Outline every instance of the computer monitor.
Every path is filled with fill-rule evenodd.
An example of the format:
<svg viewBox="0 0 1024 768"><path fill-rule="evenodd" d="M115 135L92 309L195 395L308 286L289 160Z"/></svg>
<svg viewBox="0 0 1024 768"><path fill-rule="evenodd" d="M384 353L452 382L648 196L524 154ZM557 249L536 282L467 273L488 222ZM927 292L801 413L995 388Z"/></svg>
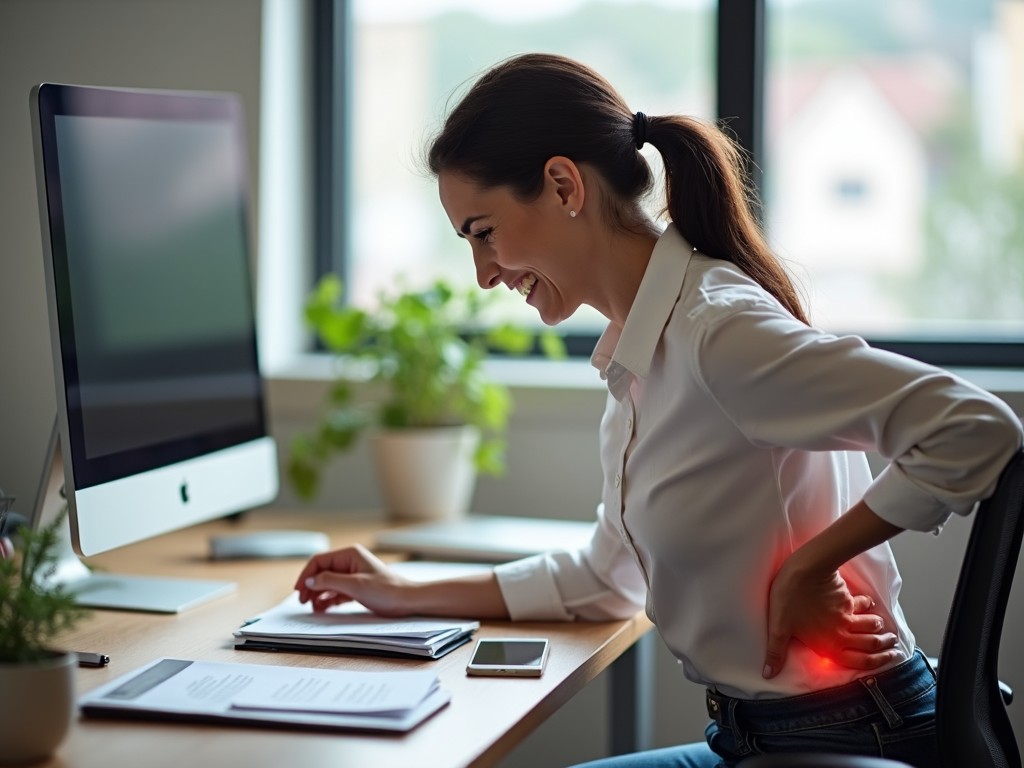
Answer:
<svg viewBox="0 0 1024 768"><path fill-rule="evenodd" d="M49 439L44 457L61 457L71 540L76 553L86 556L267 503L277 496L278 484L276 447L266 427L262 382L258 364L250 265L248 188L243 110L235 95L103 88L45 83L33 89L31 99L43 249L44 297L48 308L53 377L58 450ZM77 586L81 603L173 612L230 589L231 583L113 577L105 573ZM36 483L36 515L41 518L49 474L44 468Z"/></svg>

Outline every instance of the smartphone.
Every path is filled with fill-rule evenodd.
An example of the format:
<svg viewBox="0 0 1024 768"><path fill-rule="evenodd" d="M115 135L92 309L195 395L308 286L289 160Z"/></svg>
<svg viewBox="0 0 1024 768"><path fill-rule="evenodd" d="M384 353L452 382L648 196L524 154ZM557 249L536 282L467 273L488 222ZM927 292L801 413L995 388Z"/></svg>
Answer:
<svg viewBox="0 0 1024 768"><path fill-rule="evenodd" d="M479 639L467 668L467 675L515 676L538 677L542 674L547 661L549 640L540 638L499 638L497 639Z"/></svg>

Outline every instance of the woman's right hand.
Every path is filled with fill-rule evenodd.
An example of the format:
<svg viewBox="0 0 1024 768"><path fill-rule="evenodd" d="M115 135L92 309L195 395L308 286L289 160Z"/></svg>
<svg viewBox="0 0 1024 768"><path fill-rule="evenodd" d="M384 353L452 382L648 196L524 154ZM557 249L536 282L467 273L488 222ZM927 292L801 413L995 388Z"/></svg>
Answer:
<svg viewBox="0 0 1024 768"><path fill-rule="evenodd" d="M296 581L295 586L301 603L310 603L314 611L321 612L332 606L355 600L379 615L391 617L407 616L414 612L411 595L417 584L394 574L386 564L361 545L356 545L316 555L309 560Z"/></svg>
<svg viewBox="0 0 1024 768"><path fill-rule="evenodd" d="M295 583L300 602L309 603L317 613L354 599L378 615L389 617L417 615L509 620L509 613L493 569L460 577L427 581L416 581L402 577L364 547L357 544L352 546L315 556L308 561Z"/></svg>
<svg viewBox="0 0 1024 768"><path fill-rule="evenodd" d="M791 639L798 640L822 657L852 669L869 670L878 668L899 658L897 635L886 628L882 616L873 613L874 602L868 595L853 595L839 572L813 574L790 567L796 558L789 558L773 580L769 593L767 647L763 677L770 678L778 675L785 664Z"/></svg>

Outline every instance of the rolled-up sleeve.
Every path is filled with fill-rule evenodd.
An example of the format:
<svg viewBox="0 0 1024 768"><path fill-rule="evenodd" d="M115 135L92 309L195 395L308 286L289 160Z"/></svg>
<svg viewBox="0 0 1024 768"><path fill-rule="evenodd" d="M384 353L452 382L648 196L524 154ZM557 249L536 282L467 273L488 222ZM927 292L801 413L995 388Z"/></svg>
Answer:
<svg viewBox="0 0 1024 768"><path fill-rule="evenodd" d="M950 372L872 347L857 337L832 335L808 327L765 301L705 309L695 320L700 330L696 364L708 390L727 415L756 444L785 446L808 450L874 450L889 462L865 493L864 500L877 515L901 528L937 532L952 513L965 515L993 492L1001 470L1021 444L1021 422L1004 402Z"/></svg>
<svg viewBox="0 0 1024 768"><path fill-rule="evenodd" d="M574 551L557 550L496 566L495 573L510 616L514 620L610 620L631 617L644 605L646 586L632 552L625 547L619 536L604 517L603 507L599 507L597 524L591 541L582 549Z"/></svg>

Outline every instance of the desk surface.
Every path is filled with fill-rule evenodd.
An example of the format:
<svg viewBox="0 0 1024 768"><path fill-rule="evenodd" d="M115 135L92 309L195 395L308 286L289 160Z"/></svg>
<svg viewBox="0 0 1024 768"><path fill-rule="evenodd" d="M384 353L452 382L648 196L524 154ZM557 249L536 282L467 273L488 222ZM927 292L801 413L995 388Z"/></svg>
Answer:
<svg viewBox="0 0 1024 768"><path fill-rule="evenodd" d="M438 671L443 687L453 692L451 704L405 735L324 734L311 732L83 719L77 718L67 739L47 766L114 768L144 764L148 767L325 765L396 766L483 766L495 764L535 728L592 680L651 628L642 614L625 621L593 623L529 623L485 622L477 636L543 635L552 640L549 664L542 678L470 678L464 673L472 645L467 645L436 661L401 660L369 657L235 651L231 632L246 619L285 598L304 561L300 559L222 562L206 560L208 536L217 533L268 528L308 528L326 531L335 547L356 542L369 544L383 525L378 521L354 521L326 515L284 514L261 511L248 514L242 524L219 520L89 559L90 565L115 572L236 580L238 591L175 616L97 610L74 631L62 637L59 645L71 650L103 652L111 655L111 665L102 669L79 669L77 681L80 694L161 656L207 660L369 670L411 669L429 665Z"/></svg>

